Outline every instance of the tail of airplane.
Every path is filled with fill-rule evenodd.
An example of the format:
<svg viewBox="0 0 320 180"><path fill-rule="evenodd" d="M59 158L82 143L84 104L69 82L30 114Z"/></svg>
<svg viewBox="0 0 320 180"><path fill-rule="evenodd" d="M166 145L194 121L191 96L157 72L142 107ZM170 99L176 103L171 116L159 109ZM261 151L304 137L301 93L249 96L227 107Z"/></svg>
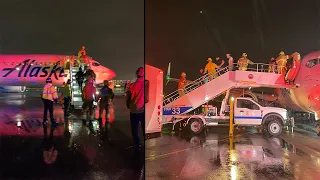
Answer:
<svg viewBox="0 0 320 180"><path fill-rule="evenodd" d="M178 82L179 82L179 79L175 78L171 78L170 76L171 70L171 61L168 66L166 77L166 82L167 80L166 85L171 81Z"/></svg>

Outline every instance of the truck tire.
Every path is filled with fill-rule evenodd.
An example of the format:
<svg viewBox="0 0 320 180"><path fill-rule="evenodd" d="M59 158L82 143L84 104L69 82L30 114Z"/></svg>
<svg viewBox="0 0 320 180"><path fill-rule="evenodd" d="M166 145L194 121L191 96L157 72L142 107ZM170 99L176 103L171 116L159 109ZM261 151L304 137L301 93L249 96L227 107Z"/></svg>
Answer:
<svg viewBox="0 0 320 180"><path fill-rule="evenodd" d="M196 134L200 134L202 131L204 127L201 119L190 119L188 123L188 128L191 133Z"/></svg>
<svg viewBox="0 0 320 180"><path fill-rule="evenodd" d="M283 129L282 125L279 121L275 120L273 120L269 122L267 126L267 130L270 135L275 137L281 135L282 133L282 129Z"/></svg>

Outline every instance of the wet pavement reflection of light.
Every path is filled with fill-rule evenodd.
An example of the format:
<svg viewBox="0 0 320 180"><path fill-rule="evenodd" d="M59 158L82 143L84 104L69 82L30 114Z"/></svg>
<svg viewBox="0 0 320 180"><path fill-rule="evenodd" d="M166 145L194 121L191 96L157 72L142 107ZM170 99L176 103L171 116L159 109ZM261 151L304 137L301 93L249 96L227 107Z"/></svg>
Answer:
<svg viewBox="0 0 320 180"><path fill-rule="evenodd" d="M319 156L315 154L306 153L303 147L300 149L289 143L281 137L277 138L268 138L256 132L255 130L238 132L234 138L228 138L228 128L218 127L196 136L185 133L177 132L179 135L163 135L159 138L146 141L146 179L153 179L235 179L240 180L245 179L275 179L319 179L320 173Z"/></svg>
<svg viewBox="0 0 320 180"><path fill-rule="evenodd" d="M112 126L106 125L105 120L100 125L95 120L92 126L83 126L79 118L80 112L75 110L68 119L64 119L62 109L60 105L55 105L54 115L57 121L64 123L56 128L52 129L49 124L45 129L42 125L43 107L39 92L29 92L24 94L0 94L0 179L46 179L107 179L139 179L144 161L143 151L138 157L134 152L132 148L127 148L132 145L129 114L125 107L125 101L123 97L115 97L115 118Z"/></svg>

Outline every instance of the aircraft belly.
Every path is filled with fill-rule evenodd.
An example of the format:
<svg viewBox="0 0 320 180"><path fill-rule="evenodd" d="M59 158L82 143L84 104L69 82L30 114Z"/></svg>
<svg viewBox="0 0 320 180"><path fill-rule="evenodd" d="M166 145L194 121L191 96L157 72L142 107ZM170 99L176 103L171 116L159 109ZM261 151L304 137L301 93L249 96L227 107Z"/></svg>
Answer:
<svg viewBox="0 0 320 180"><path fill-rule="evenodd" d="M281 104L286 107L296 111L304 111L308 112L310 111L309 109L304 107L298 100L295 95L295 94L292 90L282 89L281 89L278 95L279 97L278 99L280 104Z"/></svg>

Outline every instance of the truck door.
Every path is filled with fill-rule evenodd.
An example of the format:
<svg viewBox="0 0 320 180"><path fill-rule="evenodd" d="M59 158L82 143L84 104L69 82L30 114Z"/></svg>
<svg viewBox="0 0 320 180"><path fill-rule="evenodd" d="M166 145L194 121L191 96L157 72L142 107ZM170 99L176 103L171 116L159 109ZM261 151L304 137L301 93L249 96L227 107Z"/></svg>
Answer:
<svg viewBox="0 0 320 180"><path fill-rule="evenodd" d="M237 99L236 104L234 111L234 118L235 124L252 125L254 125L261 124L262 118L261 109L260 111L260 106L251 100L245 99Z"/></svg>

